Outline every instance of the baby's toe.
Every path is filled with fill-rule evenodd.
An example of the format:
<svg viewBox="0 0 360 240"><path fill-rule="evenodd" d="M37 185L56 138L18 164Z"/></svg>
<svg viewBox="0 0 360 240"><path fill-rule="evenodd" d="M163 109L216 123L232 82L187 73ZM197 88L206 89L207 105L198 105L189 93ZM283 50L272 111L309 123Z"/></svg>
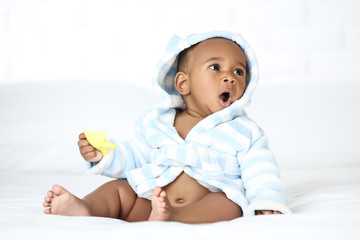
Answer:
<svg viewBox="0 0 360 240"><path fill-rule="evenodd" d="M165 191L161 191L160 196L160 197L165 198L166 198L166 192Z"/></svg>
<svg viewBox="0 0 360 240"><path fill-rule="evenodd" d="M52 190L54 196L54 194L58 195L62 195L60 194L62 193L66 190L64 188L58 185L53 185Z"/></svg>
<svg viewBox="0 0 360 240"><path fill-rule="evenodd" d="M157 197L159 197L161 193L162 189L161 188L157 186L158 187L155 187L154 191L154 195Z"/></svg>
<svg viewBox="0 0 360 240"><path fill-rule="evenodd" d="M51 209L45 209L44 212L46 214L51 214Z"/></svg>
<svg viewBox="0 0 360 240"><path fill-rule="evenodd" d="M167 204L165 201L163 202L161 202L160 205L161 208L166 208Z"/></svg>
<svg viewBox="0 0 360 240"><path fill-rule="evenodd" d="M53 201L51 200L54 198L47 196L44 198L44 201L49 203Z"/></svg>
<svg viewBox="0 0 360 240"><path fill-rule="evenodd" d="M54 196L54 192L50 190L47 192L47 196L51 198L52 197Z"/></svg>

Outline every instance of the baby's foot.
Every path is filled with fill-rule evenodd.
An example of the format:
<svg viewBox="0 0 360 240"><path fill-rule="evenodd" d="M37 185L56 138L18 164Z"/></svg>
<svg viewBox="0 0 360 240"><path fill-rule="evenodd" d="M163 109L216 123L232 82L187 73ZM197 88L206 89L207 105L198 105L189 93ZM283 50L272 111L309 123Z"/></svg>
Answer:
<svg viewBox="0 0 360 240"><path fill-rule="evenodd" d="M59 215L72 216L90 216L90 212L89 208L86 203L82 200L78 198L62 187L55 184L50 191L48 191L44 204L42 205L48 209L44 209L44 213L49 214Z"/></svg>
<svg viewBox="0 0 360 240"><path fill-rule="evenodd" d="M149 221L169 221L171 217L172 208L168 199L167 200L166 192L161 189L160 187L155 187L151 202L152 206L152 210L149 219Z"/></svg>

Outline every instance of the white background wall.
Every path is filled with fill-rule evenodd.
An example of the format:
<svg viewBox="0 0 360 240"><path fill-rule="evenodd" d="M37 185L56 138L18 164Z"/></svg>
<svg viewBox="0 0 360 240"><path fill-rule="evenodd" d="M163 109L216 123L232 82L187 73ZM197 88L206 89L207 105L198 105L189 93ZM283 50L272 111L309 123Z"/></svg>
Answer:
<svg viewBox="0 0 360 240"><path fill-rule="evenodd" d="M259 59L262 82L305 81L360 81L360 1L354 0L214 0L151 0L124 1L108 0L0 0L0 83L29 81L84 80L109 80L129 82L147 87L151 86L150 80L153 68L161 56L172 33L185 36L191 33L213 30L227 30L240 32L253 48Z"/></svg>

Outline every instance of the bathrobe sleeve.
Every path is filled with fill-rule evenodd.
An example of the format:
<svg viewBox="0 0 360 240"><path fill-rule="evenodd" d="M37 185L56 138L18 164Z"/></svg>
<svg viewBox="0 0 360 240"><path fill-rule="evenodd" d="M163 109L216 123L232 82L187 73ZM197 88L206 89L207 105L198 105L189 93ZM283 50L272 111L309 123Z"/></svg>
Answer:
<svg viewBox="0 0 360 240"><path fill-rule="evenodd" d="M279 211L282 213L290 213L290 211L286 205L282 184L280 180L280 172L276 161L268 146L268 139L260 128L257 128L252 134L251 144L247 152L238 159L241 171L241 175L246 193L246 197L249 201L249 205L246 210L248 215L254 215L256 210L270 210Z"/></svg>
<svg viewBox="0 0 360 240"><path fill-rule="evenodd" d="M130 141L126 141L118 143L113 140L109 140L113 143L118 145L115 149L110 149L108 154L103 157L100 162L96 163L87 162L87 168L89 173L94 174L99 174L110 177L120 179L125 179L128 171L132 170L141 166L143 162L147 162L146 153L140 150L135 140Z"/></svg>

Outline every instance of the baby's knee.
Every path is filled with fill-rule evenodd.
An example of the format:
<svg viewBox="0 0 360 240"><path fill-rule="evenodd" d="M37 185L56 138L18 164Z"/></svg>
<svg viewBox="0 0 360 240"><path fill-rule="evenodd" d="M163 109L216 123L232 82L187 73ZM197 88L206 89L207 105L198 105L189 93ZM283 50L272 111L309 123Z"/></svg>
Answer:
<svg viewBox="0 0 360 240"><path fill-rule="evenodd" d="M131 196L136 197L136 193L134 192L132 188L126 180L120 179L122 180L113 180L108 182L104 184L104 188L108 189L109 191L113 191L122 195L126 194L126 195L130 197Z"/></svg>
<svg viewBox="0 0 360 240"><path fill-rule="evenodd" d="M243 213L242 208L234 202L227 197L225 193L221 192L214 193L214 195L216 195L218 199L218 202L223 206L223 210L228 219L229 220L236 219L234 218L242 217Z"/></svg>
<svg viewBox="0 0 360 240"><path fill-rule="evenodd" d="M112 180L106 183L105 184L107 185L116 187L123 186L127 187L127 185L130 186L127 181L128 180L122 179L115 179L117 180Z"/></svg>

